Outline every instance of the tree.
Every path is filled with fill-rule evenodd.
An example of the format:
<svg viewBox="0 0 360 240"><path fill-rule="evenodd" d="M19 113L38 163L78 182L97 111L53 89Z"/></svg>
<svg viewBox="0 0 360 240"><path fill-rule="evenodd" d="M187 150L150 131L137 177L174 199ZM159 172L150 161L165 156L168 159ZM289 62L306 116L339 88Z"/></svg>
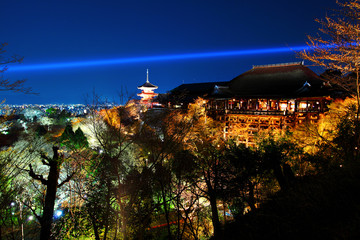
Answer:
<svg viewBox="0 0 360 240"><path fill-rule="evenodd" d="M208 200L210 204L211 216L214 232L214 238L218 240L221 236L221 228L217 203L223 195L229 177L228 164L228 159L225 158L226 147L223 137L223 126L206 115L206 101L200 98L193 103L189 105L188 110L182 117L181 119L190 119L191 124L191 128L187 135L183 140L184 148L189 151L194 159L196 167L193 171L192 182L199 193L199 196Z"/></svg>
<svg viewBox="0 0 360 240"><path fill-rule="evenodd" d="M166 111L160 114L155 112L150 111L144 119L144 124L140 132L136 142L144 151L144 155L147 159L147 165L150 169L154 169L155 173L153 177L154 193L156 197L155 207L158 211L159 215L165 216L168 239L173 239L175 234L177 239L181 239L185 228L181 229L180 222L188 219L183 219L181 212L183 208L181 205L181 196L187 187L186 181L181 181L182 174L180 174L180 165L174 166L177 159L175 155L183 150L183 140L192 128L192 118L185 119L178 112ZM175 170L178 174L173 174Z"/></svg>
<svg viewBox="0 0 360 240"><path fill-rule="evenodd" d="M311 49L299 52L299 56L304 59L311 61L316 65L321 66L334 72L340 71L343 76L351 74L354 78L332 78L329 80L339 80L342 82L335 81L348 90L354 89L356 94L358 110L359 115L360 95L359 87L360 61L360 0L349 0L343 3L338 2L338 6L342 7L340 11L336 11L332 18L327 16L324 20L316 20L321 26L319 30L324 35L308 36L308 44ZM350 82L347 80L353 80Z"/></svg>
<svg viewBox="0 0 360 240"><path fill-rule="evenodd" d="M134 150L133 138L139 126L139 122L135 105L128 104L123 107L116 107L109 109L103 109L99 110L101 106L106 106L100 101L98 96L94 95L94 97L86 125L83 129L88 130L93 138L91 143L98 151L88 158L85 164L85 173L80 183L75 183L80 191L76 194L80 196L86 195L84 206L89 211L88 218L92 225L95 239L100 239L115 238L118 236L126 238L129 234L129 222L126 221L125 214L128 208L131 212L133 209L127 207L130 199L124 186L126 182L126 177L134 168L135 163L133 154L137 151ZM81 133L74 133L81 139Z"/></svg>
<svg viewBox="0 0 360 240"><path fill-rule="evenodd" d="M248 147L248 148L244 145L238 145L231 141L228 144L228 148L226 152L226 158L229 159L230 163L233 168L232 173L234 177L229 185L228 198L232 200L232 205L240 208L243 211L235 213L235 217L242 215L245 206L244 203L245 201L250 206L251 210L255 210L256 199L255 194L255 189L261 180L265 178L264 169L262 165L261 156L258 150L254 148ZM241 200L239 198L240 196Z"/></svg>
<svg viewBox="0 0 360 240"><path fill-rule="evenodd" d="M12 155L8 153L11 151L7 151L3 150L5 151L0 151L0 210L0 239L4 238L6 234L6 229L12 228L16 219L21 221L21 219L18 219L17 216L14 216L14 202L17 196L19 196L23 190L20 184L14 180L18 175L19 172L14 163L13 164L14 159L11 159ZM11 234L15 234L13 230ZM21 164L18 162L19 166Z"/></svg>
<svg viewBox="0 0 360 240"><path fill-rule="evenodd" d="M74 150L83 148L87 148L89 145L87 140L83 132L80 127L74 132L70 123L65 127L65 129L59 140L61 145L64 146L65 146L69 149Z"/></svg>
<svg viewBox="0 0 360 240"><path fill-rule="evenodd" d="M308 36L309 41L308 44L310 48L299 53L300 57L301 57L312 62L316 65L331 69L333 72L340 71L343 77L329 79L332 80L337 79L336 83L338 83L347 90L351 92L353 88L356 96L355 137L356 146L360 145L360 74L360 0L347 0L345 3L337 2L341 9L334 14L333 17L327 17L323 20L316 20L321 26L319 30L324 35L312 36ZM355 159L359 156L359 149L356 147Z"/></svg>
<svg viewBox="0 0 360 240"><path fill-rule="evenodd" d="M17 55L14 55L9 57L5 55L7 50L3 49L6 47L7 43L3 43L1 44L0 45L0 91L9 91L20 92L28 94L34 94L34 93L31 88L28 88L24 86L24 84L26 80L17 80L13 82L12 82L8 79L4 78L3 73L8 69L7 65L13 63L21 63L23 59L24 58Z"/></svg>
<svg viewBox="0 0 360 240"><path fill-rule="evenodd" d="M302 51L299 54L302 58L310 61L319 66L321 66L334 71L341 71L343 78L333 78L329 80L337 79L336 83L340 83L340 85L351 92L352 89L355 89L356 103L356 110L355 139L356 146L360 145L360 67L360 0L348 0L344 3L338 2L340 10L335 12L333 18L327 17L323 20L316 20L321 26L319 30L325 36L308 36L310 49ZM358 147L356 148L355 158L358 158L360 153Z"/></svg>
<svg viewBox="0 0 360 240"><path fill-rule="evenodd" d="M307 171L325 172L332 168L337 168L341 165L349 163L356 157L357 147L357 136L356 132L357 124L356 116L357 108L355 98L346 98L345 100L339 99L332 102L328 107L329 109L325 116L321 118L317 124L304 125L295 129L293 137L299 148L302 148L305 154L304 163L307 164Z"/></svg>
<svg viewBox="0 0 360 240"><path fill-rule="evenodd" d="M33 160L29 155L28 147L30 144L26 141L20 140L20 136L19 138L15 143L11 143L11 147L5 147L0 150L0 224L0 235L6 238L13 234L13 239L20 238L20 231L23 237L23 232L18 229L20 228L13 228L14 224L23 226L26 222L23 217L25 216L23 206L24 206L25 192L28 192L29 182L28 175L24 170ZM34 141L31 144L38 146L38 142ZM16 207L20 203L22 207ZM21 133L17 132L18 136Z"/></svg>
<svg viewBox="0 0 360 240"><path fill-rule="evenodd" d="M281 131L276 135L271 132L264 131L258 138L259 143L258 144L259 151L261 152L262 164L261 164L263 168L273 171L273 173L281 188L281 189L285 189L291 186L291 184L294 180L294 174L290 166L291 159L296 155L300 155L300 149L291 141L292 133L287 131L283 132Z"/></svg>
<svg viewBox="0 0 360 240"><path fill-rule="evenodd" d="M44 207L42 216L36 215L39 221L41 226L40 239L45 240L51 239L51 232L53 220L55 202L56 198L57 189L59 188L70 180L75 172L69 175L59 185L58 181L60 177L60 168L64 161L64 157L59 152L59 148L53 145L53 155L54 156L50 157L44 154L41 155L42 161L43 164L49 167L48 176L46 180L43 176L44 175L36 174L33 169L32 164L29 164L29 176L35 180L40 181L42 185L46 186L46 192L45 196Z"/></svg>

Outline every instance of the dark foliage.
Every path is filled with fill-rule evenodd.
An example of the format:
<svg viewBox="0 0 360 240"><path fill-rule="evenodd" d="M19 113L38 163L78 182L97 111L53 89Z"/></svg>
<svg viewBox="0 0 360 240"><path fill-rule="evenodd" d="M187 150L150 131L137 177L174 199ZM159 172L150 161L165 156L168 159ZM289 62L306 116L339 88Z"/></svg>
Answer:
<svg viewBox="0 0 360 240"><path fill-rule="evenodd" d="M360 205L357 194L354 193L354 189L360 189L360 166L358 163L344 168L339 168L326 174L306 177L297 181L291 188L281 191L255 211L241 217L236 221L225 226L224 239L359 239L360 235Z"/></svg>
<svg viewBox="0 0 360 240"><path fill-rule="evenodd" d="M67 125L63 133L60 137L59 139L61 146L65 146L70 149L74 150L75 149L85 148L89 146L88 142L86 138L81 129L82 128L79 128L74 132L71 125Z"/></svg>
<svg viewBox="0 0 360 240"><path fill-rule="evenodd" d="M36 136L41 137L39 136L44 136L47 132L46 128L42 125L40 125L36 128L35 133L36 131Z"/></svg>

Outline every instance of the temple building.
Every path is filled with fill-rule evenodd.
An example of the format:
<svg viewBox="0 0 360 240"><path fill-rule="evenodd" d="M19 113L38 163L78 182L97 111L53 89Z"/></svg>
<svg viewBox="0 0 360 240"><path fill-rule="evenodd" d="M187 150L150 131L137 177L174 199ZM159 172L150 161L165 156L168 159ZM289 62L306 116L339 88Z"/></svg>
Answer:
<svg viewBox="0 0 360 240"><path fill-rule="evenodd" d="M147 68L147 78L145 83L138 87L141 91L141 93L137 94L140 98L141 97L140 103L149 106L147 107L152 107L154 98L159 95L156 93L154 93L154 90L158 88L158 86L156 86L150 83L149 80L149 72Z"/></svg>
<svg viewBox="0 0 360 240"><path fill-rule="evenodd" d="M208 115L216 119L225 123L224 130L224 136L237 136L239 141L248 145L252 143L254 134L261 129L274 128L294 127L304 122L316 122L327 109L327 105L335 98L341 96L341 91L324 80L311 70L305 66L303 62L255 66L250 70L236 77L228 82L218 82L206 83L184 84L172 90L171 94L173 99L182 99L175 106L184 106L198 97L208 99L207 108Z"/></svg>

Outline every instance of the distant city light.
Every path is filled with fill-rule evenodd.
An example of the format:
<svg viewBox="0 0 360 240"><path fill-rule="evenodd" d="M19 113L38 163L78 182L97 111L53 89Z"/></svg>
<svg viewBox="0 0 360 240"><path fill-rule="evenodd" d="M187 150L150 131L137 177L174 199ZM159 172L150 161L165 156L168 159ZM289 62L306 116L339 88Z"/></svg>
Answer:
<svg viewBox="0 0 360 240"><path fill-rule="evenodd" d="M252 55L281 53L286 52L307 50L311 47L308 46L297 46L293 47L285 47L271 48L253 49L245 50L225 51L209 52L193 53L175 54L152 56L132 57L113 59L97 60L85 61L69 62L53 63L35 64L27 65L13 66L7 70L9 71L21 71L44 70L48 69L69 68L110 65L125 64L160 61L181 60L190 59L211 58L224 57L241 56Z"/></svg>

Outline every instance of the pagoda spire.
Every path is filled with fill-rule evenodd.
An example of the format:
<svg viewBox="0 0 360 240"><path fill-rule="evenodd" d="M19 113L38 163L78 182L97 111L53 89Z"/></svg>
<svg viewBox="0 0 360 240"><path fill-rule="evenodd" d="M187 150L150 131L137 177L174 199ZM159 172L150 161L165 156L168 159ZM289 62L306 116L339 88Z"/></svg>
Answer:
<svg viewBox="0 0 360 240"><path fill-rule="evenodd" d="M147 77L146 82L149 83L149 70L147 68Z"/></svg>

